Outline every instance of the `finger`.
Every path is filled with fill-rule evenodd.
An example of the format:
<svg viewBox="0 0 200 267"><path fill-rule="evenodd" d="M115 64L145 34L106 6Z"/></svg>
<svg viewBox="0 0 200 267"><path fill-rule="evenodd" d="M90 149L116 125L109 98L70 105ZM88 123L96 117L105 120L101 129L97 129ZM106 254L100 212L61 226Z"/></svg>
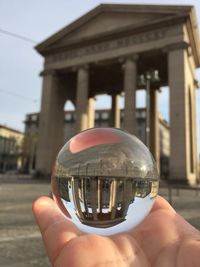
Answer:
<svg viewBox="0 0 200 267"><path fill-rule="evenodd" d="M171 205L162 197L158 195L156 198L155 202L151 211L152 212L163 209L165 209L175 212L175 211Z"/></svg>
<svg viewBox="0 0 200 267"><path fill-rule="evenodd" d="M54 262L62 248L72 239L76 237L81 234L74 224L65 218L58 209L53 200L48 197L41 197L37 199L33 205L33 212L40 229L45 246L50 260Z"/></svg>

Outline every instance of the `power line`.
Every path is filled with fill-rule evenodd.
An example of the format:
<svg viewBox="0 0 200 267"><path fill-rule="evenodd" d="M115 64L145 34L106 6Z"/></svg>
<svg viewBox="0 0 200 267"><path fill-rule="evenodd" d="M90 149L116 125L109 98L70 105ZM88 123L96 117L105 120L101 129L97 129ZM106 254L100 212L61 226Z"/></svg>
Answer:
<svg viewBox="0 0 200 267"><path fill-rule="evenodd" d="M27 100L32 102L35 103L36 103L40 100L29 98L29 97L14 93L14 92L4 90L0 89L0 93L6 94L11 96L26 100L27 102Z"/></svg>
<svg viewBox="0 0 200 267"><path fill-rule="evenodd" d="M0 33L13 37L24 41L36 44L37 43L36 41L29 38L15 33L1 29L0 28Z"/></svg>

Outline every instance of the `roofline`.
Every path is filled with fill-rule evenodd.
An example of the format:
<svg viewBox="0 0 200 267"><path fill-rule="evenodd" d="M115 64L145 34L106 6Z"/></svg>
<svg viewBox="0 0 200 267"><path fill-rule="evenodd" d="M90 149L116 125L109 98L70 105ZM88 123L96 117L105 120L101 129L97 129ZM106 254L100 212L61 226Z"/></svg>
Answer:
<svg viewBox="0 0 200 267"><path fill-rule="evenodd" d="M24 116L34 115L37 115L41 112L36 112L32 113L28 113Z"/></svg>
<svg viewBox="0 0 200 267"><path fill-rule="evenodd" d="M194 43L195 48L193 49L195 54L194 58L196 62L195 62L197 67L200 67L200 38L198 26L198 22L195 9L194 6L192 6L191 11L189 15L189 25L186 24L187 27L188 25L191 29L192 39L194 40L193 45Z"/></svg>
<svg viewBox="0 0 200 267"><path fill-rule="evenodd" d="M1 128L12 131L13 132L18 133L23 135L23 132L20 131L7 126L0 124L0 130Z"/></svg>
<svg viewBox="0 0 200 267"><path fill-rule="evenodd" d="M111 110L108 108L96 108L95 111L103 112L106 111L106 112ZM29 113L25 115L27 116L38 115L42 112L37 112L33 113ZM69 113L73 113L76 111L74 110L65 110L65 114ZM139 107L141 108L136 108L136 110L143 111L144 110L145 112L146 108L144 107ZM125 109L123 108L119 109L122 111Z"/></svg>
<svg viewBox="0 0 200 267"><path fill-rule="evenodd" d="M76 19L74 20L70 23L63 27L52 35L34 47L40 54L40 50L44 48L44 46L49 45L47 44L51 43L52 39L56 39L62 38L62 37L65 33L62 32L64 31L68 32L75 30L73 29L77 27L77 24L83 25L81 24L85 23L97 14L98 14L99 10L102 5L103 4L96 6L94 9L90 10L82 15ZM57 40L53 40L55 41Z"/></svg>
<svg viewBox="0 0 200 267"><path fill-rule="evenodd" d="M110 11L116 11L118 10L123 11L122 9L124 8L129 11L131 12L131 9L136 8L138 12L144 12L144 9L146 9L148 13L162 13L162 12L166 14L167 12L170 14L172 13L177 14L177 11L180 11L181 15L183 10L187 13L189 13L193 7L192 5L180 5L182 6L174 5L143 5L135 4L137 5L127 4L100 4L93 9L84 14L77 19L72 22L58 31L54 34L37 45L36 44L35 48L40 54L44 48L57 40L61 38L66 34L69 33L79 26L84 24L97 15L100 11L104 12L110 9ZM155 10L155 7L159 8L157 9L159 10ZM168 7L168 10L164 9Z"/></svg>
<svg viewBox="0 0 200 267"><path fill-rule="evenodd" d="M63 51L67 49L74 48L78 46L83 45L89 41L101 41L113 37L117 38L117 36L121 33L125 35L129 34L130 32L135 34L151 30L154 25L154 29L158 29L167 24L168 25L173 25L182 21L186 21L187 16L183 14L175 17L173 16L168 17L164 19L159 19L155 20L151 23L149 23L146 25L141 25L137 26L131 25L115 30L117 29L104 33L97 34L90 37L86 37L81 40L77 40L70 43L64 46L60 46L59 48L43 49L44 50L39 53L44 56L51 52L52 53L56 53L59 49L59 51Z"/></svg>

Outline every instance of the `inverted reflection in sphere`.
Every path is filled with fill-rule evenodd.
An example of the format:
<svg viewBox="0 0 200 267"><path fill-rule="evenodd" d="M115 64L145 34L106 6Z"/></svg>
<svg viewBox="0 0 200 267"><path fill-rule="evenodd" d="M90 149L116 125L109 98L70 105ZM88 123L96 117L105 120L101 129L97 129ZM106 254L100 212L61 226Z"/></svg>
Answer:
<svg viewBox="0 0 200 267"><path fill-rule="evenodd" d="M111 128L94 128L82 132L73 137L70 141L65 144L58 154L54 172L52 176L52 188L54 198L60 209L68 219L72 220L75 225L84 232L97 234L108 235L126 231L134 227L144 219L150 211L158 191L158 174L155 161L153 159L151 154L144 144L138 138L119 129Z"/></svg>

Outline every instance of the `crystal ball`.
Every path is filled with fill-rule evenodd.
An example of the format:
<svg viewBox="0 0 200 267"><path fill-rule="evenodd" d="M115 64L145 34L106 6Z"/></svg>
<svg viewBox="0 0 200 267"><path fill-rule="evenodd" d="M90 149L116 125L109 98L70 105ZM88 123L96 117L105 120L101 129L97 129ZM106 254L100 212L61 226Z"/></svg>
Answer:
<svg viewBox="0 0 200 267"><path fill-rule="evenodd" d="M76 135L67 142L62 148L58 154L52 176L52 189L53 197L63 214L77 226L81 230L86 233L91 233L103 235L110 235L130 230L141 222L149 213L153 205L156 196L158 192L159 178L156 164L151 154L146 146L136 137L119 129L111 128L93 128L84 131Z"/></svg>

